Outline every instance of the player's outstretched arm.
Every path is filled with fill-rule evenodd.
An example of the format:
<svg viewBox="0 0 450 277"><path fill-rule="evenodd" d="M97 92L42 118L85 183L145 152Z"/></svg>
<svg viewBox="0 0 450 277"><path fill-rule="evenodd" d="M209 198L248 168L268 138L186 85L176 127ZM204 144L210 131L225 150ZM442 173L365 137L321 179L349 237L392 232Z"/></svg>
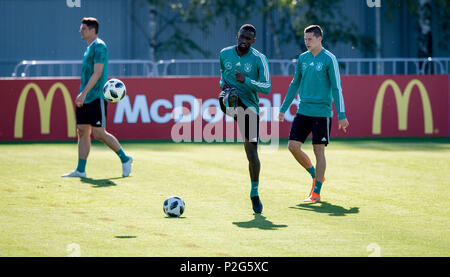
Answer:
<svg viewBox="0 0 450 277"><path fill-rule="evenodd" d="M302 76L301 69L301 65L300 56L299 58L296 67L293 80L292 80L290 84L285 98L280 108L280 114L283 113L283 117L284 119L284 114L287 110L291 104L297 93L299 89Z"/></svg>

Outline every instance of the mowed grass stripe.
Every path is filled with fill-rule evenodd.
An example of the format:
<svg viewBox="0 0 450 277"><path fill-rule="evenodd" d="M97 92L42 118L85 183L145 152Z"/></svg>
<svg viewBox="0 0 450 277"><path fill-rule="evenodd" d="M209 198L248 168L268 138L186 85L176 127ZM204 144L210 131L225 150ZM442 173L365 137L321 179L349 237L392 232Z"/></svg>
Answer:
<svg viewBox="0 0 450 277"><path fill-rule="evenodd" d="M133 172L129 178L121 178L121 167L118 157L103 144L93 144L87 166L88 179L64 179L59 176L76 167L76 143L0 144L2 173L0 177L0 219L2 223L0 238L0 256L66 256L71 253L67 247L73 243L80 245L80 256L368 256L371 252L366 248L371 244L379 245L381 256L446 256L450 255L449 217L450 211L448 187L450 175L450 141L393 140L335 140L326 148L327 164L326 180L322 190L323 203L308 205L301 203L311 189L311 180L307 172L297 164L287 149L284 140L277 151L261 148L260 194L265 208L262 215L253 215L249 198L250 184L247 162L242 144L209 144L156 142L124 143L124 150L134 158ZM172 195L182 196L187 205L182 218L167 218L162 211L163 200ZM306 142L304 149L314 161L311 144Z"/></svg>

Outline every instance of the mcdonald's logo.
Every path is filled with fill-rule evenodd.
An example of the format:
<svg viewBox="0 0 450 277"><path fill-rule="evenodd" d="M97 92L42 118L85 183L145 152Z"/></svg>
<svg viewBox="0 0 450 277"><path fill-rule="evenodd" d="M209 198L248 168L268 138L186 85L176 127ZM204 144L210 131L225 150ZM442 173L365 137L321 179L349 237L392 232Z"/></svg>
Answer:
<svg viewBox="0 0 450 277"><path fill-rule="evenodd" d="M414 87L417 86L419 90L422 102L424 119L424 134L433 134L433 122L431 105L426 88L420 80L414 79L409 82L406 87L403 94L395 81L388 79L383 82L379 89L376 97L373 115L372 132L374 134L381 134L381 122L383 102L384 96L389 85L393 90L397 106L398 120L398 129L402 131L407 130L408 108L411 94Z"/></svg>
<svg viewBox="0 0 450 277"><path fill-rule="evenodd" d="M71 96L64 84L57 82L51 86L46 97L43 94L39 86L34 83L29 83L22 89L17 106L15 117L14 132L14 138L23 138L23 126L25 105L28 94L30 90L34 91L38 101L40 116L41 134L50 134L50 124L51 108L55 92L59 89L63 95L66 110L67 126L67 137L76 137L76 125L74 108Z"/></svg>

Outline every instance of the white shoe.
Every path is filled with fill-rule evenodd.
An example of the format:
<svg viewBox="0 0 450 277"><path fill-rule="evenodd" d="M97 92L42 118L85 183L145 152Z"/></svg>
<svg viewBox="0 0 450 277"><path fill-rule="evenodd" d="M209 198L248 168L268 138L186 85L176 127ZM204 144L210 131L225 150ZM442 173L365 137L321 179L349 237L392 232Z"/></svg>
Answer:
<svg viewBox="0 0 450 277"><path fill-rule="evenodd" d="M61 177L79 177L86 178L86 172L80 172L75 169L75 170L67 174L62 175Z"/></svg>
<svg viewBox="0 0 450 277"><path fill-rule="evenodd" d="M130 175L131 171L131 166L133 161L132 157L129 157L129 160L127 162L123 163L122 164L123 173L122 176L124 177L128 177Z"/></svg>

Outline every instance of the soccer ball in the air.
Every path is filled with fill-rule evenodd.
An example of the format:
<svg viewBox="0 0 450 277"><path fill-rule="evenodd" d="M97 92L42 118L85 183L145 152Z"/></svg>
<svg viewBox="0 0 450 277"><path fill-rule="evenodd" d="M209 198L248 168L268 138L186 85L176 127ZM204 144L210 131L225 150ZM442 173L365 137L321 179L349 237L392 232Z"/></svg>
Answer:
<svg viewBox="0 0 450 277"><path fill-rule="evenodd" d="M108 101L113 102L118 102L124 98L126 94L126 89L125 85L121 80L117 79L109 79L105 84L103 88L103 92L104 96Z"/></svg>
<svg viewBox="0 0 450 277"><path fill-rule="evenodd" d="M164 213L170 217L178 217L182 215L185 209L185 204L183 200L180 197L176 196L171 196L164 201L163 207Z"/></svg>

